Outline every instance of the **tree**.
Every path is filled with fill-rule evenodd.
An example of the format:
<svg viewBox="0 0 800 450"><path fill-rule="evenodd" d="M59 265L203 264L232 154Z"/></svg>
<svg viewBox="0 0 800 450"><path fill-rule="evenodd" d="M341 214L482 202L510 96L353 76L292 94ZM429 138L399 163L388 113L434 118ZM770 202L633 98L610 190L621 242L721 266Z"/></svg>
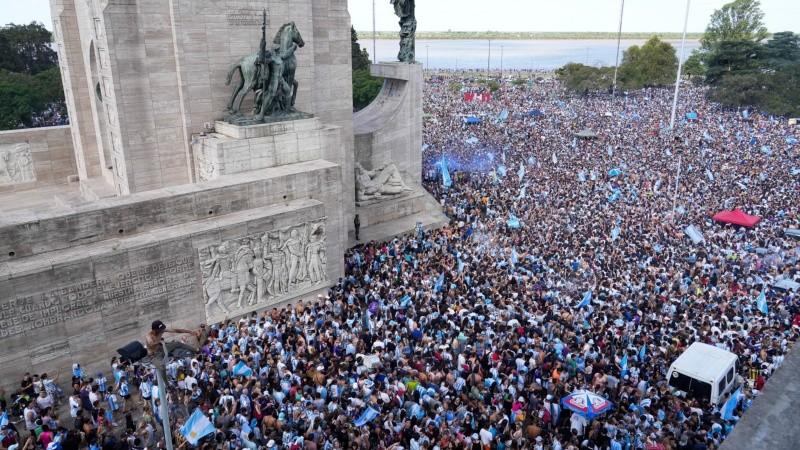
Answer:
<svg viewBox="0 0 800 450"><path fill-rule="evenodd" d="M678 60L675 49L670 43L661 40L656 36L652 36L641 48L635 45L626 50L623 55L623 59L619 69L619 77L620 85L625 89L637 89L647 86L664 86L673 84L677 73Z"/></svg>
<svg viewBox="0 0 800 450"><path fill-rule="evenodd" d="M707 57L706 84L713 85L720 81L724 76L734 74L740 75L751 74L755 74L761 72L759 60L763 53L763 46L755 42L747 40L732 40L728 41L723 41L716 45L714 50L710 52Z"/></svg>
<svg viewBox="0 0 800 450"><path fill-rule="evenodd" d="M34 75L57 66L57 54L50 46L52 39L51 33L40 23L32 22L27 25L20 25L10 24L0 28L0 68L13 72Z"/></svg>
<svg viewBox="0 0 800 450"><path fill-rule="evenodd" d="M765 64L768 68L776 70L781 70L796 61L800 61L800 35L794 33L789 31L776 33L772 36L771 40L764 45L764 54Z"/></svg>
<svg viewBox="0 0 800 450"><path fill-rule="evenodd" d="M369 54L366 49L362 49L358 41L358 35L354 28L351 25L351 43L352 65L352 70L358 70L370 67L371 62Z"/></svg>
<svg viewBox="0 0 800 450"><path fill-rule="evenodd" d="M697 49L695 49L683 64L683 73L690 78L704 76L706 72L706 68L704 58L704 54Z"/></svg>
<svg viewBox="0 0 800 450"><path fill-rule="evenodd" d="M358 37L356 31L351 27L352 76L352 84L353 106L356 111L362 109L374 100L377 96L382 86L383 82L381 78L371 76L370 71L371 62L368 54L366 50L361 48L358 42Z"/></svg>
<svg viewBox="0 0 800 450"><path fill-rule="evenodd" d="M556 70L557 77L563 82L567 89L585 94L591 92L604 91L608 91L611 87L613 83L613 67L593 67L578 63L570 63Z"/></svg>
<svg viewBox="0 0 800 450"><path fill-rule="evenodd" d="M728 40L740 40L758 42L768 37L769 33L763 23L764 14L761 10L759 0L736 0L726 4L720 9L713 12L700 44L704 50L713 50L720 42Z"/></svg>

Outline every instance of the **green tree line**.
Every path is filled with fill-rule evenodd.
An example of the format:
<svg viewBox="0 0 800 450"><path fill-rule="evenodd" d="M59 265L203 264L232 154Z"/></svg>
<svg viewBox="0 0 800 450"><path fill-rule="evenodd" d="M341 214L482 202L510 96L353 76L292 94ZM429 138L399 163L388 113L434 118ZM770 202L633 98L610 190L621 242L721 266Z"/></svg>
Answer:
<svg viewBox="0 0 800 450"><path fill-rule="evenodd" d="M66 123L66 108L61 78L56 54L51 47L52 36L41 23L32 22L26 25L11 24L0 28L0 130L4 130L37 126L48 126Z"/></svg>
<svg viewBox="0 0 800 450"><path fill-rule="evenodd" d="M701 38L701 48L693 52L684 63L682 74L685 78L708 86L708 97L728 108L754 107L768 114L800 117L800 35L789 31L770 34L763 23L763 14L758 0L734 0L713 13ZM618 72L617 88L627 90L645 87L674 85L677 73L678 60L673 46L654 36L641 47L633 46L625 51ZM593 91L612 90L614 67L593 67L580 64L569 64L557 70L557 75L570 90L586 94Z"/></svg>
<svg viewBox="0 0 800 450"><path fill-rule="evenodd" d="M508 40L572 40L617 39L617 32L509 32L487 31L436 31L432 32L416 31L416 39L431 40L485 40L489 39ZM647 39L655 35L662 39L668 40L681 39L682 33L661 33L627 32L622 34L622 39L634 39L638 40ZM398 31L376 31L376 39L394 40L398 38ZM696 40L702 37L704 33L688 33L686 38ZM358 31L363 36L372 37L372 31Z"/></svg>

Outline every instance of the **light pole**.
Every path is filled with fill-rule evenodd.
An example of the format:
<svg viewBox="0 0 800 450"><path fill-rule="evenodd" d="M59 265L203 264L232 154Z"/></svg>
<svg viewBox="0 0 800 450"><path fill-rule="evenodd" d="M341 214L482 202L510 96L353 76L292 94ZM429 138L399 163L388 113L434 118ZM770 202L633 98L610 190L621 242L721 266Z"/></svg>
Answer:
<svg viewBox="0 0 800 450"><path fill-rule="evenodd" d="M488 81L489 78L490 67L491 53L491 39L489 39L488 42L488 47L487 68L487 72L486 77Z"/></svg>
<svg viewBox="0 0 800 450"><path fill-rule="evenodd" d="M426 45L426 69L430 70L429 63L429 45Z"/></svg>
<svg viewBox="0 0 800 450"><path fill-rule="evenodd" d="M680 84L683 61L686 36L690 5L690 0L687 0L686 9L685 20L682 38L681 48L679 60L679 64L676 78L670 122L670 131L674 130L674 125L676 117L676 112L679 89Z"/></svg>
<svg viewBox="0 0 800 450"><path fill-rule="evenodd" d="M680 176L682 155L683 149L680 145L674 149L678 154L678 161L674 192L673 199L672 211L673 223L677 223L677 215L676 206L677 198Z"/></svg>
<svg viewBox="0 0 800 450"><path fill-rule="evenodd" d="M612 98L615 98L617 85L617 78L619 62L620 43L621 37L621 33L622 23L624 8L624 0L621 0L620 14L619 23L617 44L616 57L615 67L614 74L612 90Z"/></svg>
<svg viewBox="0 0 800 450"><path fill-rule="evenodd" d="M503 74L503 62L504 48L502 44L501 47L501 53L500 72L500 77L502 80Z"/></svg>

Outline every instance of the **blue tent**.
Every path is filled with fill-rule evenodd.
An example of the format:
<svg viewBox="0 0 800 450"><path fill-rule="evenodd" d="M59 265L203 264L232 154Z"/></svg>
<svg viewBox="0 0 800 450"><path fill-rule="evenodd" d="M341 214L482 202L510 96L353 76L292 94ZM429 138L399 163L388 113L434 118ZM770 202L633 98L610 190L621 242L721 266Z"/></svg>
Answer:
<svg viewBox="0 0 800 450"><path fill-rule="evenodd" d="M533 117L538 117L546 115L541 111L537 109L533 109L533 110L528 111L523 114L524 116Z"/></svg>
<svg viewBox="0 0 800 450"><path fill-rule="evenodd" d="M475 124L482 123L482 120L476 117L472 116L464 119L464 123L469 124Z"/></svg>

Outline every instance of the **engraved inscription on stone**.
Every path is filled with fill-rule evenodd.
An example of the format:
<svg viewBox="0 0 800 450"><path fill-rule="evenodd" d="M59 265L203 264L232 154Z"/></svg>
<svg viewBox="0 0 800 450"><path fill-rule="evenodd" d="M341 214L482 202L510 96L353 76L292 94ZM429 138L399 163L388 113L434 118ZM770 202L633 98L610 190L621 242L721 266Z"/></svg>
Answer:
<svg viewBox="0 0 800 450"><path fill-rule="evenodd" d="M325 247L325 218L286 228L230 240L199 250L199 255L207 317L210 322L219 321L225 312L232 316L253 309L263 302L279 300L324 285L327 279Z"/></svg>
<svg viewBox="0 0 800 450"><path fill-rule="evenodd" d="M101 279L89 280L27 296L0 300L0 338L11 336L44 328L90 315L101 313L107 310L111 313L137 304L141 306L167 298L183 298L194 294L196 278L193 257L182 257L171 260L164 261L123 272Z"/></svg>
<svg viewBox="0 0 800 450"><path fill-rule="evenodd" d="M0 144L0 185L35 181L36 177L34 172L33 163L30 151L29 144L24 143L4 144Z"/></svg>
<svg viewBox="0 0 800 450"><path fill-rule="evenodd" d="M227 23L231 26L255 26L262 25L262 13L265 7L266 8L267 16L267 27L270 23L268 5L261 5L257 6L249 3L232 2L227 5L226 14Z"/></svg>

